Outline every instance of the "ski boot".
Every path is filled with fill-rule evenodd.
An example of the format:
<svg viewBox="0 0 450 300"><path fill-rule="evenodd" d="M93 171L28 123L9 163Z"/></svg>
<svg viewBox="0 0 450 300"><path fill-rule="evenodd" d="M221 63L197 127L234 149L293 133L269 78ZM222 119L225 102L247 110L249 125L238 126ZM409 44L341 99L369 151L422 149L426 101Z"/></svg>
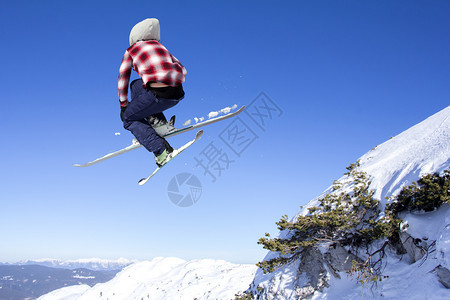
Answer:
<svg viewBox="0 0 450 300"><path fill-rule="evenodd" d="M155 155L155 160L156 164L158 167L162 167L164 165L173 158L173 154L174 150L170 145L164 138L163 140L165 149L164 150L160 155Z"/></svg>
<svg viewBox="0 0 450 300"><path fill-rule="evenodd" d="M147 122L151 125L158 135L162 137L166 135L175 130L174 124L175 122L175 115L171 117L169 121L168 122L163 114L164 113L159 113L152 115L147 118Z"/></svg>

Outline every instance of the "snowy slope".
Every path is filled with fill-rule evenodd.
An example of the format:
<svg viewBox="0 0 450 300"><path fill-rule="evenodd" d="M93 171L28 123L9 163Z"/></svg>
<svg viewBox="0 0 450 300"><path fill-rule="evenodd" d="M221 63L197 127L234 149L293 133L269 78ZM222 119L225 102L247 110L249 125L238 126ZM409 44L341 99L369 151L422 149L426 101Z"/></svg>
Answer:
<svg viewBox="0 0 450 300"><path fill-rule="evenodd" d="M233 264L220 260L211 260L207 259L187 261L176 258L156 258L151 261L145 261L133 264L118 273L114 279L106 283L98 284L91 288L87 286L77 286L60 289L52 292L39 298L39 300L100 299L191 299L233 299L235 294L247 289L256 271L256 267L252 265L241 265Z"/></svg>
<svg viewBox="0 0 450 300"><path fill-rule="evenodd" d="M438 211L425 214L405 214L404 219L410 226L406 231L413 237L436 242L436 246L427 258L412 264L406 259L399 256L389 256L387 266L383 273L390 277L379 283L377 288L369 292L356 283L355 279L349 278L344 272L339 280L328 274L330 287L322 292L315 291L313 299L362 299L401 299L450 299L450 290L445 288L438 280L435 269L439 265L449 268L450 246L450 205L443 205ZM444 169L450 168L450 106L371 150L360 158L360 169L370 175L372 182L370 188L375 191L374 197L380 201L383 206L387 203L385 197L395 195L405 186L419 179L422 175L435 172L442 173ZM309 280L296 272L301 262L297 262L269 274L263 274L262 270L258 270L253 283L253 292L258 285L268 291L265 295L270 297L276 295L277 299L293 299L297 288ZM300 215L307 215L309 207L317 206L320 198L327 193L332 191L331 186L318 197L310 201L293 219ZM337 180L344 184L344 189L352 189L346 175ZM269 252L265 259L277 257L277 253ZM285 237L287 233L282 231L279 237Z"/></svg>
<svg viewBox="0 0 450 300"><path fill-rule="evenodd" d="M394 195L398 193L404 186L409 185L423 175L436 172L440 173L446 168L450 167L450 106L412 127L371 150L360 158L360 169L370 175L372 180L371 189L375 191L374 197L385 204L386 200L386 196ZM303 209L298 213L303 215L308 212L307 208L318 204L317 200L324 194L330 191L331 187L321 195L312 201ZM345 182L345 175L338 181Z"/></svg>

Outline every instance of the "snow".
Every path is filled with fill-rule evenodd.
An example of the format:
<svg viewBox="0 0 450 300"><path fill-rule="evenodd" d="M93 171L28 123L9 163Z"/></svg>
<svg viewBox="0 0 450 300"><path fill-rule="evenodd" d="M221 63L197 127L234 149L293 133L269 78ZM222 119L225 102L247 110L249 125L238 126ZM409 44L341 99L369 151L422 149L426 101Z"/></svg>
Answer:
<svg viewBox="0 0 450 300"><path fill-rule="evenodd" d="M439 282L435 274L432 270L436 267L433 260L425 261L422 265L420 261L410 266L408 260L387 256L387 263L388 266L383 273L389 274L389 278L385 279L378 283L377 287L371 288L371 284L363 286L357 284L355 279L344 273L340 273L342 279L337 279L331 276L330 287L322 293L316 293L312 299L340 299L344 300L375 299L400 300L404 299L413 300L433 299L438 300L450 299L450 291L444 288Z"/></svg>
<svg viewBox="0 0 450 300"><path fill-rule="evenodd" d="M434 240L438 240L438 233L444 229L446 225L450 223L449 213L450 205L444 205L438 210L433 212L425 213L413 213L405 214L401 215L403 222L409 225L409 226L405 231L412 236L423 239L425 237Z"/></svg>
<svg viewBox="0 0 450 300"><path fill-rule="evenodd" d="M215 111L217 112L210 112L208 116L209 119L215 117L219 115L219 112Z"/></svg>
<svg viewBox="0 0 450 300"><path fill-rule="evenodd" d="M58 289L40 297L37 299L44 300L56 299L65 300L74 300L78 299L80 295L84 293L91 288L90 287L89 285L74 285L76 286L63 287L65 288Z"/></svg>
<svg viewBox="0 0 450 300"><path fill-rule="evenodd" d="M80 279L94 279L97 277L93 276L87 276L77 275L79 274L75 275L74 274L73 278Z"/></svg>
<svg viewBox="0 0 450 300"><path fill-rule="evenodd" d="M237 104L235 104L231 107L226 107L218 111L214 111L209 113L208 116L209 119L216 117L220 114L227 114L231 112L231 110L235 109L237 108Z"/></svg>
<svg viewBox="0 0 450 300"><path fill-rule="evenodd" d="M436 172L441 174L444 169L450 167L450 105L448 107L398 135L379 145L374 148L360 158L360 169L371 176L371 189L375 191L374 197L381 201L382 205L386 204L386 197L398 194L404 186L410 185L413 181L417 180L423 175ZM307 208L317 205L320 198L331 190L331 186L319 196L308 203L299 213L303 215L308 212ZM347 178L344 176L337 181L345 183Z"/></svg>
<svg viewBox="0 0 450 300"><path fill-rule="evenodd" d="M72 299L148 299L147 295L152 299L234 299L234 294L247 289L255 274L257 267L253 265L242 265L234 264L221 260L204 259L188 261L177 258L156 258L151 261L144 261L130 265L116 275L114 279L106 283L98 284L91 288L85 286L69 287L57 290L39 298L39 300Z"/></svg>
<svg viewBox="0 0 450 300"><path fill-rule="evenodd" d="M386 196L395 195L405 186L420 178L423 175L436 172L440 173L446 168L450 167L450 106L445 109L386 142L378 146L373 150L361 157L361 168L373 177L371 188L375 190L375 197L383 201Z"/></svg>
<svg viewBox="0 0 450 300"><path fill-rule="evenodd" d="M428 213L404 214L404 223L410 226L405 230L413 237L428 241L428 245L436 240L436 249L431 249L431 253L420 261L410 264L406 256L389 255L383 273L389 276L372 289L357 284L355 278L350 278L344 273L340 274L342 279L330 278L330 287L321 292L315 292L313 299L450 299L450 292L437 279L435 268L440 265L449 267L450 247L450 205L443 205L438 211ZM450 105L448 107L371 150L360 158L360 169L370 175L371 183L370 188L375 191L374 197L379 200L383 208L387 201L386 197L398 194L404 186L410 185L413 181L417 181L423 175L436 172L441 173L450 167ZM298 261L293 263L270 274L263 274L262 270L258 270L254 282L255 286L263 286L280 292L277 299L288 299L295 289L295 284L298 280L296 271L298 267ZM312 200L291 219L295 219L300 215L307 215L309 207L317 206L319 199L332 190L332 186L316 198ZM342 183L345 190L352 190L346 175L337 180ZM276 257L276 253L269 252L265 259ZM285 237L288 232L280 232L280 237Z"/></svg>
<svg viewBox="0 0 450 300"><path fill-rule="evenodd" d="M208 114L208 119L214 118L222 114L226 115L227 114L238 107L237 104L234 104L234 105L230 107L226 107L221 109L217 111L213 111ZM195 123L202 122L205 120L205 117L194 117L194 119ZM183 123L183 126L187 126L191 124L191 118Z"/></svg>

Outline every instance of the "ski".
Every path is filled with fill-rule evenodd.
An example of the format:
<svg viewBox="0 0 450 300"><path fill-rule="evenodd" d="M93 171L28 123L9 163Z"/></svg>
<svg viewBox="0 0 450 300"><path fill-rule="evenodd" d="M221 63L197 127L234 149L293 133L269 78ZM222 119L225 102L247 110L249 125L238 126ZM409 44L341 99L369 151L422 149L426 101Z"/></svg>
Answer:
<svg viewBox="0 0 450 300"><path fill-rule="evenodd" d="M145 178L139 179L138 184L142 186L143 185L149 180L162 168L166 165L174 158L193 144L201 138L203 134L203 130L199 130L201 131L198 131L194 139L190 141L178 149L174 149L174 151L170 154L171 156L169 160L163 165L159 167L157 167L151 175Z"/></svg>
<svg viewBox="0 0 450 300"><path fill-rule="evenodd" d="M73 166L78 167L87 167L98 163L122 154L136 149L142 147L142 145L135 139L133 139L132 144L122 149L108 154L93 161L83 164L73 164Z"/></svg>
<svg viewBox="0 0 450 300"><path fill-rule="evenodd" d="M209 119L205 121L201 122L178 129L174 127L163 130L157 133L163 137L166 138L172 137L182 133L186 132L208 125L233 117L241 113L245 108L243 105L241 108L234 112L228 113L228 114ZM80 167L88 167L114 157L139 148L143 146L136 140L133 140L132 144L124 148L114 152L107 154L104 156L96 159L90 162L82 164L73 164L73 166Z"/></svg>

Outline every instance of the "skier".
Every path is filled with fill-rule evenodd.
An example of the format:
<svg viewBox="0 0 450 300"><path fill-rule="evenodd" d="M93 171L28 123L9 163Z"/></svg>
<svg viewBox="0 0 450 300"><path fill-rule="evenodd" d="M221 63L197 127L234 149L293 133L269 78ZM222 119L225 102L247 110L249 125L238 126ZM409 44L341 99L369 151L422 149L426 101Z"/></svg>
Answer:
<svg viewBox="0 0 450 300"><path fill-rule="evenodd" d="M160 167L170 160L173 149L165 139L159 136L151 125L168 123L162 112L172 107L184 98L183 84L187 73L185 67L160 43L160 28L159 21L153 17L137 23L131 30L129 40L130 46L126 51L120 64L118 87L121 110L120 116L125 129L129 130L147 150L154 153L156 164ZM139 74L140 78L130 83L131 101L128 101L128 87L132 68Z"/></svg>

